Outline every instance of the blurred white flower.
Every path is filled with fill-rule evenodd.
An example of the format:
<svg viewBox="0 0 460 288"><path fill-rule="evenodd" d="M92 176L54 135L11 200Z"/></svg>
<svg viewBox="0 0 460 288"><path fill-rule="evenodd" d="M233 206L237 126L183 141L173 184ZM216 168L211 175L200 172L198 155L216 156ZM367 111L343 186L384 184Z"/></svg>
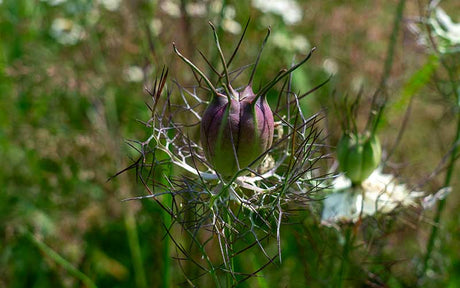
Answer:
<svg viewBox="0 0 460 288"><path fill-rule="evenodd" d="M286 33L282 32L274 31L276 32L272 32L272 39L273 45L277 46L279 48L287 50L291 50L290 39Z"/></svg>
<svg viewBox="0 0 460 288"><path fill-rule="evenodd" d="M106 9L110 11L115 11L120 7L121 1L122 0L99 0L100 4Z"/></svg>
<svg viewBox="0 0 460 288"><path fill-rule="evenodd" d="M51 36L55 38L58 42L64 45L73 45L80 41L80 40L84 38L84 31L82 27L71 20L66 18L55 18L52 24L50 32Z"/></svg>
<svg viewBox="0 0 460 288"><path fill-rule="evenodd" d="M223 14L224 12L224 18L230 19L234 19L236 15L236 11L234 7L230 5L227 5L225 8Z"/></svg>
<svg viewBox="0 0 460 288"><path fill-rule="evenodd" d="M323 61L322 66L326 73L331 74L329 75L334 75L338 72L339 68L338 64L337 63L334 59L328 58Z"/></svg>
<svg viewBox="0 0 460 288"><path fill-rule="evenodd" d="M306 37L302 35L295 35L292 39L292 46L294 51L299 52L305 52L310 49L310 44Z"/></svg>
<svg viewBox="0 0 460 288"><path fill-rule="evenodd" d="M448 14L440 7L434 7L433 11L428 19L423 19L422 23L427 23L431 28L430 34L427 33L426 29L421 29L412 22L408 26L410 31L416 35L417 35L417 44L431 48L430 42L433 38L437 45L438 51L442 53L453 53L460 52L460 23L454 23Z"/></svg>
<svg viewBox="0 0 460 288"><path fill-rule="evenodd" d="M131 82L139 82L143 81L144 77L144 73L141 67L137 66L130 66L124 70L124 77L126 81Z"/></svg>
<svg viewBox="0 0 460 288"><path fill-rule="evenodd" d="M451 19L445 12L441 7L437 7L435 11L435 17L430 19L430 22L433 28L435 34L452 43L450 44L456 45L460 44L460 23L454 23Z"/></svg>
<svg viewBox="0 0 460 288"><path fill-rule="evenodd" d="M219 14L222 8L222 1L218 0L214 0L216 1L212 1L209 6L210 8L210 12L213 14Z"/></svg>
<svg viewBox="0 0 460 288"><path fill-rule="evenodd" d="M301 21L302 17L302 11L296 1L292 0L252 0L252 5L264 13L271 13L275 14L280 15L285 23L289 25L295 24Z"/></svg>
<svg viewBox="0 0 460 288"><path fill-rule="evenodd" d="M363 75L357 75L353 77L351 81L351 85L352 91L356 92L354 93L359 93L359 92L362 88L365 82L365 79Z"/></svg>
<svg viewBox="0 0 460 288"><path fill-rule="evenodd" d="M153 19L152 19L150 23L150 28L152 32L155 36L159 36L160 32L161 34L162 27L162 23L160 19L155 19L157 18Z"/></svg>
<svg viewBox="0 0 460 288"><path fill-rule="evenodd" d="M201 2L195 2L197 3L190 2L192 3L187 3L186 8L186 10L187 14L193 17L201 17L206 15L207 9L205 3Z"/></svg>
<svg viewBox="0 0 460 288"><path fill-rule="evenodd" d="M165 1L161 2L160 7L165 13L172 17L176 18L180 17L181 13L180 9L179 4L174 1L170 0Z"/></svg>
<svg viewBox="0 0 460 288"><path fill-rule="evenodd" d="M87 23L89 27L93 26L94 25L99 21L100 17L100 9L96 8L98 7L93 7L93 9L92 9L87 13L86 18Z"/></svg>
<svg viewBox="0 0 460 288"><path fill-rule="evenodd" d="M426 38L424 34L418 25L415 23L410 22L407 25L408 30L413 34L417 36L416 41L417 45L422 46L428 46L428 43Z"/></svg>
<svg viewBox="0 0 460 288"><path fill-rule="evenodd" d="M302 35L299 35L291 36L284 32L273 32L272 36L273 42L273 44L279 48L283 49L290 52L300 53L304 53L310 48L310 44L306 38Z"/></svg>
<svg viewBox="0 0 460 288"><path fill-rule="evenodd" d="M431 194L423 198L422 203L422 207L425 209L430 209L434 206L436 202L440 200L445 199L446 196L451 193L452 189L452 187L444 187L434 194Z"/></svg>
<svg viewBox="0 0 460 288"><path fill-rule="evenodd" d="M336 178L333 183L333 188L334 192L328 196L324 201L324 206L321 221L323 225L331 226L338 222L356 222L362 217L371 216L377 213L389 213L399 206L415 206L416 200L424 194L423 192L411 191L403 184L398 184L394 176L389 174L382 174L380 169L376 169L359 187L352 187L350 180L342 175Z"/></svg>
<svg viewBox="0 0 460 288"><path fill-rule="evenodd" d="M40 1L45 2L52 6L55 6L61 4L65 2L67 2L67 0L42 0ZM0 0L0 4L1 2L1 0Z"/></svg>
<svg viewBox="0 0 460 288"><path fill-rule="evenodd" d="M222 23L222 27L224 30L233 34L238 34L240 33L242 29L240 24L234 20L234 19L236 15L236 11L234 7L230 5L229 5L225 7L224 12L224 18Z"/></svg>
<svg viewBox="0 0 460 288"><path fill-rule="evenodd" d="M241 25L237 22L231 19L224 19L222 25L222 27L224 30L233 34L239 34L241 31Z"/></svg>

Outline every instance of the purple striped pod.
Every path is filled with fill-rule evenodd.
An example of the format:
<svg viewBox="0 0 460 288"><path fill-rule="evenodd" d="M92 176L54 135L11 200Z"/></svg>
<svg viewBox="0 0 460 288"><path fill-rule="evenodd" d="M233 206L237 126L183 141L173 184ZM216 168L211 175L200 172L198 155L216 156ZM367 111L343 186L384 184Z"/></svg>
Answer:
<svg viewBox="0 0 460 288"><path fill-rule="evenodd" d="M252 91L252 87L249 84L243 91L233 93L236 95L229 97L221 93L215 94L202 117L201 128L201 141L206 157L216 172L220 173L224 177L231 177L238 171L245 168L256 166L262 159L261 155L271 146L274 132L274 125L273 114L264 96L259 97Z"/></svg>

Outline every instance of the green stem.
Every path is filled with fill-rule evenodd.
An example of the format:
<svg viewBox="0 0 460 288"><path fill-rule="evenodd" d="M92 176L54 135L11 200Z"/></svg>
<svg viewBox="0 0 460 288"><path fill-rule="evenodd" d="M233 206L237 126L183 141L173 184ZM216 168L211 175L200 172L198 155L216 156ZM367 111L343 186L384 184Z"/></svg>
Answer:
<svg viewBox="0 0 460 288"><path fill-rule="evenodd" d="M394 54L401 23L403 18L403 14L405 6L405 0L399 0L396 10L396 16L393 23L393 27L388 48L387 53L386 59L384 65L384 69L380 85L381 88L385 86L389 77L393 65L394 59Z"/></svg>
<svg viewBox="0 0 460 288"><path fill-rule="evenodd" d="M393 65L394 59L394 55L401 22L402 22L405 5L406 0L399 0L396 10L396 15L393 24L392 32L390 38L386 57L385 61L381 80L378 91L383 89L386 85ZM377 103L377 99L380 94L376 92L372 100L372 108L374 109L377 104L377 114L374 118L372 113L371 113L366 126L366 130L371 130L373 135L377 127L379 121L383 113L384 107Z"/></svg>
<svg viewBox="0 0 460 288"><path fill-rule="evenodd" d="M136 286L138 287L147 288L147 283L146 276L143 264L142 256L140 247L139 242L136 225L136 221L132 211L127 206L126 208L124 218L125 226L127 234L129 247L130 248L134 269Z"/></svg>
<svg viewBox="0 0 460 288"><path fill-rule="evenodd" d="M171 271L170 266L171 268L170 246L170 241L168 237L165 237L163 241L164 245L163 246L163 259L162 263L164 268L163 269L162 286L163 288L167 288L171 287ZM162 216L165 227L170 227L171 223L171 215L163 209L162 210ZM173 199L171 195L165 195L165 200L169 202Z"/></svg>
<svg viewBox="0 0 460 288"><path fill-rule="evenodd" d="M234 287L235 283L235 279L233 274L234 272L234 257L231 257L231 254L233 254L233 233L230 228L227 228L227 234L229 245L230 263L230 272L226 272L227 280L227 287ZM232 217L230 213L227 213L227 223L229 227L232 227ZM228 207L229 210L232 207ZM230 206L230 203L227 204Z"/></svg>
<svg viewBox="0 0 460 288"><path fill-rule="evenodd" d="M195 243L200 251L202 259L204 259L207 263L210 270L208 272L213 280L215 285L214 287L221 287L221 285L216 274L216 269L212 263L208 255L205 250L204 246L201 244L199 240L193 232L188 229L185 229L185 231L188 235L190 237L191 241Z"/></svg>
<svg viewBox="0 0 460 288"><path fill-rule="evenodd" d="M190 67L202 77L206 84L211 90L213 93L217 95L218 93L217 91L211 82L203 72L187 58L179 52L174 42L173 43L173 48L175 53Z"/></svg>
<svg viewBox="0 0 460 288"><path fill-rule="evenodd" d="M305 58L295 65L291 67L292 68L286 70L286 69L281 70L273 80L264 86L261 90L257 92L257 95L254 101L255 102L259 97L263 96L276 84L286 76L293 72L307 61L308 61L312 54L316 49L316 47L313 47Z"/></svg>
<svg viewBox="0 0 460 288"><path fill-rule="evenodd" d="M97 288L94 282L87 276L76 268L68 261L61 256L55 251L40 240L35 237L30 232L26 230L24 235L46 255L50 258L57 264L67 271L70 274L81 281L86 286L90 288Z"/></svg>
<svg viewBox="0 0 460 288"><path fill-rule="evenodd" d="M192 26L192 22L189 14L187 13L186 8L187 4L187 0L181 0L180 3L181 18L181 22L183 30L185 33L185 39L187 43L187 53L191 60L192 58L193 60L193 53L195 49L195 47L193 39Z"/></svg>
<svg viewBox="0 0 460 288"><path fill-rule="evenodd" d="M426 254L424 258L423 265L422 275L425 275L428 268L428 262L431 256L434 246L435 240L437 236L439 228L442 213L444 209L446 201L446 197L445 199L440 200L435 213L434 219L434 223L432 227L431 233L427 245ZM455 166L456 157L457 157L458 148L460 141L460 111L457 111L457 127L455 139L453 143L452 153L451 153L449 162L444 183L444 187L450 186L450 184Z"/></svg>
<svg viewBox="0 0 460 288"><path fill-rule="evenodd" d="M258 269L263 266L258 262L257 255L253 254L250 254L250 259L249 259L252 264L253 269L257 270ZM268 288L269 286L265 277L259 275L256 277L259 288Z"/></svg>
<svg viewBox="0 0 460 288"><path fill-rule="evenodd" d="M231 90L228 92L233 92L230 85L230 81L228 69L226 61L220 44L219 37L217 33L216 27L209 21L209 25L210 25L213 31L213 34L217 50L218 50L219 56L223 66L224 70L225 77L227 82L226 84L228 89Z"/></svg>
<svg viewBox="0 0 460 288"><path fill-rule="evenodd" d="M342 287L343 281L348 269L350 248L352 247L354 238L352 234L352 228L354 228L350 226L349 228L348 226L345 232L345 242L343 248L342 255L342 259L339 273L338 282L336 287Z"/></svg>
<svg viewBox="0 0 460 288"><path fill-rule="evenodd" d="M260 57L265 46L267 42L271 32L271 28L269 27L267 31L267 33L261 46L257 56L256 61L252 70L251 73L248 83L248 86L252 86L253 80L258 64L260 60Z"/></svg>
<svg viewBox="0 0 460 288"><path fill-rule="evenodd" d="M217 30L217 34L220 38L221 37L223 33L222 22L223 24L225 10L227 6L227 0L223 0L222 2L221 0L222 5L221 10L220 10L218 15L214 15L217 19L216 26ZM212 51L212 55L210 60L211 66L212 67L216 67L219 59L218 60L219 57L217 49ZM213 71L208 71L211 72L207 74L212 75L212 80L216 80L213 76L214 74L210 73ZM232 54L231 60L228 62L231 62L233 55Z"/></svg>
<svg viewBox="0 0 460 288"><path fill-rule="evenodd" d="M439 59L443 67L447 72L452 89L453 94L455 95L456 101L457 125L455 138L453 142L452 151L450 157L449 165L448 166L444 183L444 187L450 186L452 175L455 167L455 163L460 142L460 87L457 79L453 71L446 60L440 52L436 45L434 41L431 41L432 47L433 49L439 57ZM437 236L438 231L442 213L445 207L446 197L439 202L434 218L434 223L427 244L426 254L424 258L423 266L422 271L422 275L425 275L428 268L428 263L432 252L434 247L434 243ZM427 32L431 33L428 25L427 27Z"/></svg>

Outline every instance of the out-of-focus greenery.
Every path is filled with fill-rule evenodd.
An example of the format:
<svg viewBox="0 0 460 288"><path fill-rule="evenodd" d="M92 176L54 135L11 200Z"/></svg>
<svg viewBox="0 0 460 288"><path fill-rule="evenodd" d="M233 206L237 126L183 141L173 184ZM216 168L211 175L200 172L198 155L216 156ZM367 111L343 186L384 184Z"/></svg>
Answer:
<svg viewBox="0 0 460 288"><path fill-rule="evenodd" d="M182 270L193 271L186 262L165 261L176 255L162 224L165 219L160 207L152 200L121 202L125 198L146 194L132 171L107 181L109 177L130 164L136 153L124 143L124 139L147 139L149 131L136 121L149 119L149 111L144 102L150 100L144 90L166 64L172 77L185 84L192 84L194 80L190 70L172 53L171 42L175 42L185 54L205 67L196 49L204 47L211 60L217 59L207 21L211 19L224 29L220 30L224 51L230 54L238 39L231 29L238 22L242 27L250 15L252 20L234 68L254 62L267 26L271 25L273 34L263 54L256 76L255 85L273 77L280 68L290 65L296 55L305 55L310 45L319 47L310 62L292 76L295 89L304 92L334 73L332 81L304 102L302 107L310 113L329 108L331 93L355 95L362 86L365 92L363 115L380 80L395 12L395 1L298 1L304 19L293 25L287 25L279 15L260 12L248 3L233 1L205 1L203 14L188 1L116 0L2 0L0 4L0 218L0 286L5 287L180 287L187 286ZM403 121L406 106L401 97L415 96L406 132L389 164L410 184L422 182L435 168L448 149L454 136L454 98L441 97L432 86L443 85L443 74L437 75L437 66L427 67L431 57L416 43L417 37L407 29L407 22L420 14L418 1L407 1L387 90L389 97L388 113L381 128L383 147L390 148ZM365 242L359 242L348 256L349 264L343 274L348 286L385 284L389 287L412 287L420 284L417 274L430 228L431 212L414 209L400 213L389 219L368 219L362 225ZM318 228L318 212L307 209L294 218L299 224L282 227L283 263L268 266L262 273L266 278L254 278L242 284L251 287L331 287L336 283L343 255L341 235L331 228ZM460 283L460 259L459 168L458 163L452 184L454 188L443 216L428 278L422 283L431 287L457 287ZM340 134L335 115L331 115L329 124L324 122L332 146ZM261 253L253 253L248 262L235 264L253 272L265 259ZM442 172L421 189L431 193L442 186ZM442 3L446 11L460 11L458 1L446 1ZM208 278L194 281L200 287L213 287ZM411 79L423 79L422 83L411 85Z"/></svg>

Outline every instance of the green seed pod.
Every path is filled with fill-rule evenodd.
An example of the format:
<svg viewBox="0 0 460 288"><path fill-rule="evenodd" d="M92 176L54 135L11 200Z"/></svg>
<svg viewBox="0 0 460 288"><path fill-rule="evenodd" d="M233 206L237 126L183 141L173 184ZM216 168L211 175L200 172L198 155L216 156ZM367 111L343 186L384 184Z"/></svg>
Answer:
<svg viewBox="0 0 460 288"><path fill-rule="evenodd" d="M238 99L231 97L230 104L227 96L219 94L213 98L203 115L201 125L201 140L205 153L207 159L216 171L225 177L231 177L240 169L246 168L252 163L255 165L261 162L253 163L257 158L271 146L274 132L274 122L272 113L268 104L264 97L257 97L253 92L251 86L248 85L242 92L238 93Z"/></svg>
<svg viewBox="0 0 460 288"><path fill-rule="evenodd" d="M370 175L379 165L381 157L381 146L377 136L376 135L368 136L370 135L349 134L345 133L341 138L337 146L337 156L339 163L339 169L351 180L353 184L359 184L370 176Z"/></svg>

